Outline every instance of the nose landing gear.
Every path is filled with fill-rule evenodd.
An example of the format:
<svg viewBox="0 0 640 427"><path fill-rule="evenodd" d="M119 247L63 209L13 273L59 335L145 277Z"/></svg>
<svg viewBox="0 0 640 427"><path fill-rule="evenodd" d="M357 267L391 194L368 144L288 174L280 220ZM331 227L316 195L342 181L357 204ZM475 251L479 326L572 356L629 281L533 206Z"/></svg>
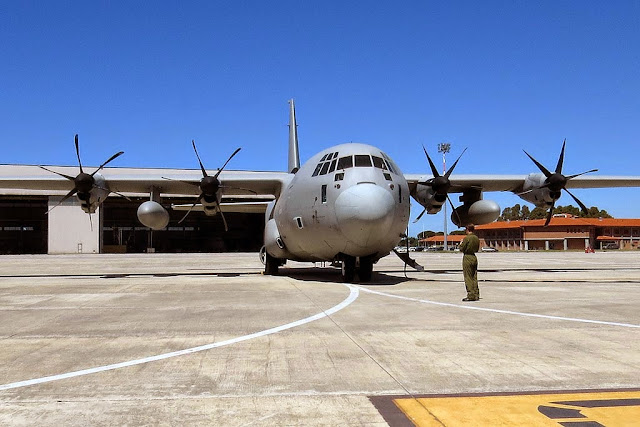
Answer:
<svg viewBox="0 0 640 427"><path fill-rule="evenodd" d="M369 257L363 257L359 258L359 263L355 262L357 261L356 257L345 255L342 258L342 266L341 270L343 281L346 283L350 283L354 282L356 273L357 273L361 282L368 282L372 279L373 265L373 258Z"/></svg>

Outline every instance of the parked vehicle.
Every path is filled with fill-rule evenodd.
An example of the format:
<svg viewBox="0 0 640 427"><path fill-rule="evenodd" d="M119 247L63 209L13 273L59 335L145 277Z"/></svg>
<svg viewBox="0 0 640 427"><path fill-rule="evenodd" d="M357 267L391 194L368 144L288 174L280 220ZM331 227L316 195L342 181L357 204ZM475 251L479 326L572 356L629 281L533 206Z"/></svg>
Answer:
<svg viewBox="0 0 640 427"><path fill-rule="evenodd" d="M481 250L483 252L497 252L498 250L496 248L490 247L482 247Z"/></svg>

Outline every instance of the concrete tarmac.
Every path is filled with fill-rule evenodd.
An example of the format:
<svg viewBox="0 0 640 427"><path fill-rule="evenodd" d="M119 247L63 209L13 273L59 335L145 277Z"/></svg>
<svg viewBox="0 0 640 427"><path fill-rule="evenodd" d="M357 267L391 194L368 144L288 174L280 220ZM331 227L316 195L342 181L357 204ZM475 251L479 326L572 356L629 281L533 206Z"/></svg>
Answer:
<svg viewBox="0 0 640 427"><path fill-rule="evenodd" d="M612 425L633 425L640 417L640 251L586 254L581 252L479 253L480 302L462 303L465 293L459 253L411 253L426 271L403 270L403 263L392 254L376 264L372 283L349 285L340 283L340 269L319 265L289 262L280 276L263 276L257 254L153 254L37 256L0 256L0 425L280 425L284 426L313 425L556 425L573 420Z"/></svg>

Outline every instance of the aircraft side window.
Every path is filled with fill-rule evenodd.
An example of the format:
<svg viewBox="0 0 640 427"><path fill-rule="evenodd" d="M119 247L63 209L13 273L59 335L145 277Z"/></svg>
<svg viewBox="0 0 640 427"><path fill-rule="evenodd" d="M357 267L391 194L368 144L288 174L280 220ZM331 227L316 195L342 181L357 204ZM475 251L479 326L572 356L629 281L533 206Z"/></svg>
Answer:
<svg viewBox="0 0 640 427"><path fill-rule="evenodd" d="M343 157L338 160L337 169L344 169L353 167L353 160L352 156L347 156Z"/></svg>
<svg viewBox="0 0 640 427"><path fill-rule="evenodd" d="M342 181L344 178L344 173L342 172L338 173L336 173L335 176L334 181Z"/></svg>
<svg viewBox="0 0 640 427"><path fill-rule="evenodd" d="M386 160L385 161L387 165L389 170L393 173L395 173L395 171L392 167L390 163Z"/></svg>
<svg viewBox="0 0 640 427"><path fill-rule="evenodd" d="M321 199L322 203L327 203L327 185L322 185L321 188Z"/></svg>
<svg viewBox="0 0 640 427"><path fill-rule="evenodd" d="M325 175L327 173L330 166L330 164L329 162L325 162L322 166L322 168L320 172L320 175Z"/></svg>
<svg viewBox="0 0 640 427"><path fill-rule="evenodd" d="M390 174L385 172L384 174L383 174L386 180L391 181L392 181L392 178Z"/></svg>
<svg viewBox="0 0 640 427"><path fill-rule="evenodd" d="M335 158L331 163L331 165L328 172L330 173L334 171L336 167L337 160Z"/></svg>
<svg viewBox="0 0 640 427"><path fill-rule="evenodd" d="M358 167L370 167L372 166L371 157L368 155L355 155L355 166Z"/></svg>
<svg viewBox="0 0 640 427"><path fill-rule="evenodd" d="M312 175L313 176L317 176L319 173L321 169L322 165L322 163L319 163L316 167Z"/></svg>
<svg viewBox="0 0 640 427"><path fill-rule="evenodd" d="M389 169L392 173L396 174L398 173L394 163L392 161L385 153L381 153Z"/></svg>
<svg viewBox="0 0 640 427"><path fill-rule="evenodd" d="M372 156L373 164L375 167L381 169L386 170L387 168L382 158L376 156Z"/></svg>

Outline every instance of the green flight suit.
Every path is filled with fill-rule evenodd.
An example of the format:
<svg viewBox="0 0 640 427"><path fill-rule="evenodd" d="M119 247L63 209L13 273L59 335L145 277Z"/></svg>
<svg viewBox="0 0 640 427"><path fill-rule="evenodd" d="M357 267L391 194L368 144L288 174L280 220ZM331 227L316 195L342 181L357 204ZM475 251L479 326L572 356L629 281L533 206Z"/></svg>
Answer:
<svg viewBox="0 0 640 427"><path fill-rule="evenodd" d="M459 247L461 252L464 254L462 264L465 283L468 299L475 300L479 299L479 292L477 276L477 269L478 263L475 253L479 251L480 242L478 237L474 233L469 233L463 240Z"/></svg>

